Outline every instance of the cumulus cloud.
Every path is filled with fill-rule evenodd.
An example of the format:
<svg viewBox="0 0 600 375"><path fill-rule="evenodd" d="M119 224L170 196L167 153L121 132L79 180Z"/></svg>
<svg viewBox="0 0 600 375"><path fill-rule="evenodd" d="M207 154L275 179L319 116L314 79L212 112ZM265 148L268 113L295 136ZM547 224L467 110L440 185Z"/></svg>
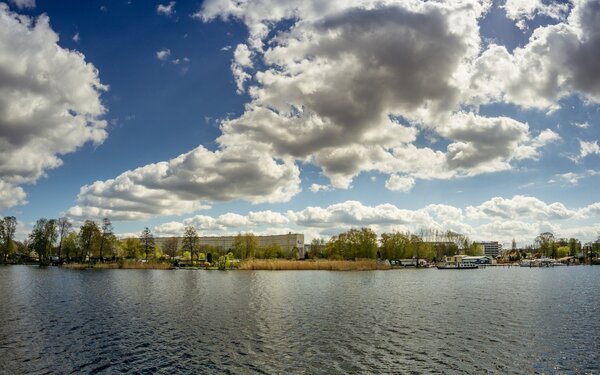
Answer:
<svg viewBox="0 0 600 375"><path fill-rule="evenodd" d="M44 15L34 19L11 12L6 4L0 3L0 182L4 194L11 192L8 198L0 199L0 209L25 202L25 193L18 185L33 183L45 175L47 170L59 167L62 163L60 156L75 151L87 142L97 145L102 143L106 137L106 122L100 118L106 112L99 95L108 88L101 84L95 67L87 62L81 53L61 48L58 44L58 36L50 26L48 17Z"/></svg>
<svg viewBox="0 0 600 375"><path fill-rule="evenodd" d="M589 155L600 155L600 146L599 146L597 141L584 141L580 140L580 150L579 159L582 159Z"/></svg>
<svg viewBox="0 0 600 375"><path fill-rule="evenodd" d="M470 218L487 218L510 219L516 220L524 218L529 218L537 220L555 220L572 218L577 214L577 210L571 210L566 207L562 203L556 202L548 204L535 197L517 195L510 199L495 197L485 202L478 206L468 206L466 210L467 214Z"/></svg>
<svg viewBox="0 0 600 375"><path fill-rule="evenodd" d="M545 146L560 140L559 135L550 129L530 131L528 124L508 117L479 115L479 105L506 101L527 108L557 109L561 98L575 93L596 100L595 71L596 32L593 25L594 3L580 1L561 23L536 29L527 45L510 52L503 46L491 45L482 51L478 22L489 9L491 3L471 0L452 2L390 1L259 1L207 0L194 16L206 22L215 19L238 19L248 27L249 39L235 47L231 67L238 93L246 92L251 97L240 116L222 121L216 150L209 159L218 162L229 149L253 149L294 176L297 170L296 162L316 165L334 188L350 188L355 177L368 170L388 175L387 187L405 189L417 179L447 179L508 170L521 160L539 159ZM285 193L261 182L273 179L262 172L255 188L239 193L236 185L219 185L219 193L207 194L202 182L194 185L200 193L183 196L176 191L172 199L219 201L235 199L274 201L287 200L300 190L298 176L285 180ZM86 205L88 195L102 196L107 206L110 199L125 196L107 183L98 182L97 192L81 191L79 204ZM416 140L424 132L442 140L437 148L416 146ZM579 78L584 71L595 77L586 82ZM148 187L145 179L135 180L134 186ZM283 30L274 29L284 20L288 23ZM246 161L251 171L255 166L252 158ZM532 14L547 12L536 6ZM199 171L208 167L198 164Z"/></svg>
<svg viewBox="0 0 600 375"><path fill-rule="evenodd" d="M411 190L414 186L415 182L414 178L410 177L393 174L388 179L385 184L386 188L392 191L396 191L407 192Z"/></svg>
<svg viewBox="0 0 600 375"><path fill-rule="evenodd" d="M27 203L26 198L26 194L21 187L15 186L5 182L0 179L0 208L5 208Z"/></svg>
<svg viewBox="0 0 600 375"><path fill-rule="evenodd" d="M15 4L18 8L22 9L25 8L35 8L36 5L36 1L34 0L10 0L11 3Z"/></svg>
<svg viewBox="0 0 600 375"><path fill-rule="evenodd" d="M167 4L159 4L156 9L157 14L162 15L169 16L173 15L175 12L174 6L175 8L176 1L171 1Z"/></svg>
<svg viewBox="0 0 600 375"><path fill-rule="evenodd" d="M156 52L156 56L160 61L164 61L168 60L171 54L171 53L170 49L166 49L166 48Z"/></svg>
<svg viewBox="0 0 600 375"><path fill-rule="evenodd" d="M313 183L309 188L309 189L311 192L316 193L320 191L332 191L333 189L333 187L329 185L324 185Z"/></svg>
<svg viewBox="0 0 600 375"><path fill-rule="evenodd" d="M492 240L508 243L515 237L520 244L530 244L539 233L550 230L558 237L568 237L578 234L579 239L593 239L597 233L592 231L599 225L580 224L582 219L600 217L600 201L579 209L568 209L561 203L548 204L534 197L517 196L510 199L494 198L476 207L461 208L443 204L431 204L419 209L403 209L393 204L384 204L369 206L357 201L347 201L334 204L325 207L311 206L301 210L282 213L267 211L250 212L246 215L227 213L214 217L206 215L197 215L186 219L181 222L168 222L155 227L154 231L160 236L181 236L184 226L192 225L203 235L229 235L242 232L281 234L289 231L305 233L307 241L314 237L326 238L351 228L369 227L379 233L395 230L414 233L444 232L450 230L467 235L473 240ZM529 211L524 207L528 204L534 204L534 208ZM499 215L498 210L509 213ZM473 216L473 210L478 210L477 214ZM493 205L499 209L490 209Z"/></svg>
<svg viewBox="0 0 600 375"><path fill-rule="evenodd" d="M191 212L202 207L198 202L205 201L213 202L245 199L254 203L277 202L287 201L299 191L299 170L291 160L277 160L258 150L243 146L227 148L213 152L200 146L195 149L168 161L151 164L124 173L114 179L99 181L81 188L78 198L78 204L67 212L74 217L92 216L97 217L109 216L117 220L134 220L146 218L156 215L170 215Z"/></svg>
<svg viewBox="0 0 600 375"><path fill-rule="evenodd" d="M560 107L559 100L573 94L579 94L596 103L600 103L600 71L597 62L600 56L600 32L597 26L600 15L600 4L596 1L574 0L574 6L565 21L535 29L526 45L515 49L511 55L504 46L492 45L478 57L472 68L472 78L470 86L473 90L471 101L476 102L504 101L514 103L523 107L555 110Z"/></svg>
<svg viewBox="0 0 600 375"><path fill-rule="evenodd" d="M503 6L504 9L508 18L517 21L517 26L522 29L527 28L527 21L530 21L538 15L542 15L556 19L564 19L568 13L570 5L569 3L561 3L555 2L545 3L541 0L507 0Z"/></svg>

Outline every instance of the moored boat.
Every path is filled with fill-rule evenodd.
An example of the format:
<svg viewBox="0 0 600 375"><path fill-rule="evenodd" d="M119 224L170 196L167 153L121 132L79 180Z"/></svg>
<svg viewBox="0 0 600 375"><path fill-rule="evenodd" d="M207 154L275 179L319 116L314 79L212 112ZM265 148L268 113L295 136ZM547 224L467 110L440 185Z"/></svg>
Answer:
<svg viewBox="0 0 600 375"><path fill-rule="evenodd" d="M480 267L476 264L472 263L444 263L436 265L437 269L477 269Z"/></svg>
<svg viewBox="0 0 600 375"><path fill-rule="evenodd" d="M465 259L469 259L470 257L463 255L458 255L448 256L444 258L444 262L441 262L435 266L439 269L478 269L479 267L478 263L470 261L465 261Z"/></svg>

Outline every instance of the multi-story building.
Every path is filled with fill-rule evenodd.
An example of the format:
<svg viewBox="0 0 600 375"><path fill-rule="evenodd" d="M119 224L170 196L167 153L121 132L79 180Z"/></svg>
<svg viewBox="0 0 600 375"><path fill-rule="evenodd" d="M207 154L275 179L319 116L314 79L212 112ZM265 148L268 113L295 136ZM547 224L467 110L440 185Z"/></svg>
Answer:
<svg viewBox="0 0 600 375"><path fill-rule="evenodd" d="M304 256L304 235L301 233L287 233L289 234L260 236L256 236L259 248L266 247L270 245L276 244L280 246L284 252L291 254L293 251L298 250L300 258ZM199 236L198 246L209 246L224 251L228 251L233 249L233 244L236 236ZM169 238L167 237L156 238L156 244L160 246ZM181 249L183 237L178 237L178 245Z"/></svg>
<svg viewBox="0 0 600 375"><path fill-rule="evenodd" d="M477 244L481 246L482 247L484 251L484 255L488 256L497 257L501 251L502 249L502 245L497 241L489 241L487 242L478 242Z"/></svg>

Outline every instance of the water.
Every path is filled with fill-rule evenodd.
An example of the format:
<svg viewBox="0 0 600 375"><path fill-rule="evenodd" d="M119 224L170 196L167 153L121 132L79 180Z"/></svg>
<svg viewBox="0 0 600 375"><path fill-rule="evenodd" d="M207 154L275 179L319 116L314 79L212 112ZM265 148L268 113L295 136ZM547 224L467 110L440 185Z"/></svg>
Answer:
<svg viewBox="0 0 600 375"><path fill-rule="evenodd" d="M334 374L339 373L534 373L597 374L600 370L600 267L567 267L548 269L513 268L458 271L442 271L434 269L363 272L293 271L180 271L39 269L33 266L0 267L0 373L13 374L28 373L266 373Z"/></svg>

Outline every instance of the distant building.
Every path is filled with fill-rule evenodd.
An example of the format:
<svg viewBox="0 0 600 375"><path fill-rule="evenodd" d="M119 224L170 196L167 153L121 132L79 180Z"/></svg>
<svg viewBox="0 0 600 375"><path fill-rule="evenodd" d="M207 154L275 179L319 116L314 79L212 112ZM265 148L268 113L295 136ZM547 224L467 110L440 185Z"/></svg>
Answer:
<svg viewBox="0 0 600 375"><path fill-rule="evenodd" d="M282 250L288 254L290 254L297 249L301 258L304 254L304 235L300 233L289 233L287 234L278 235L256 236L259 249L274 244L281 246ZM198 243L199 247L208 246L224 251L229 251L233 249L233 244L236 236L200 236ZM160 237L155 240L156 244L162 247L164 243L169 237ZM178 237L178 245L180 249L183 241L183 237Z"/></svg>
<svg viewBox="0 0 600 375"><path fill-rule="evenodd" d="M476 243L482 247L484 251L484 255L488 256L497 257L501 251L502 249L502 245L497 241L491 241L489 242L477 242L479 243Z"/></svg>

